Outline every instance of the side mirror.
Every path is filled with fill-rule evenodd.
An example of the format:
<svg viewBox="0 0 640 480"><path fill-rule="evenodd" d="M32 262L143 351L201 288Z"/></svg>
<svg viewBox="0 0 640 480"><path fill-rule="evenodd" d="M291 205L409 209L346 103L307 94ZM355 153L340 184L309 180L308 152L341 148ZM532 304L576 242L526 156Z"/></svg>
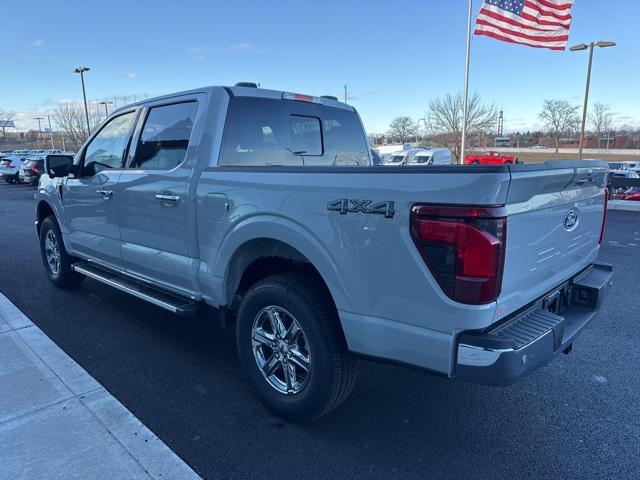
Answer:
<svg viewBox="0 0 640 480"><path fill-rule="evenodd" d="M61 177L66 177L70 173L74 158L73 156L69 155L47 155L45 158L45 170L50 178Z"/></svg>

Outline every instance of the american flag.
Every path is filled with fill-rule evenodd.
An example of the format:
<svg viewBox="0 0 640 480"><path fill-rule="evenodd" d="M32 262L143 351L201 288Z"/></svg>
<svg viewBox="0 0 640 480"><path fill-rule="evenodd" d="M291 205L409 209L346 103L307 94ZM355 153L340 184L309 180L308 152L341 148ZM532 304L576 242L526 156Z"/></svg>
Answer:
<svg viewBox="0 0 640 480"><path fill-rule="evenodd" d="M571 20L570 11L574 0L485 0L477 18L475 31L475 35L485 35L503 41L527 45L532 47L556 50L564 50L567 42Z"/></svg>

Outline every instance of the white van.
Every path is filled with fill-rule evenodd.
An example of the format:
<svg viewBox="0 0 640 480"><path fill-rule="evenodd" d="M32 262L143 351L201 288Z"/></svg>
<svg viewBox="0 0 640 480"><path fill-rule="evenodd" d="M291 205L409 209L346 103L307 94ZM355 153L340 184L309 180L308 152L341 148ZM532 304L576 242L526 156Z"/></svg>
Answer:
<svg viewBox="0 0 640 480"><path fill-rule="evenodd" d="M387 153L382 156L383 161L383 165L391 165L395 166L402 165L407 157L408 153L405 151L400 150L392 153Z"/></svg>
<svg viewBox="0 0 640 480"><path fill-rule="evenodd" d="M407 158L405 162L406 165L414 166L437 165L451 165L451 160L452 152L447 148L435 148L433 149L422 149Z"/></svg>

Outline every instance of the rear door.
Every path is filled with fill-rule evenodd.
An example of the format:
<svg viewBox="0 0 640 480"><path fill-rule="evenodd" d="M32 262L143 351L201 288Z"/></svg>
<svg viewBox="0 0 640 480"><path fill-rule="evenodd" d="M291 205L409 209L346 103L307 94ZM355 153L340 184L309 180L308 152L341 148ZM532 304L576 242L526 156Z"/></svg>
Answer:
<svg viewBox="0 0 640 480"><path fill-rule="evenodd" d="M196 290L194 283L197 266L197 247L195 237L195 220L194 189L197 182L191 182L197 160L196 149L190 147L194 126L205 105L205 98L201 93L148 104L142 113L126 167L119 179L117 190L118 213L122 240L122 254L126 270L130 273L188 295Z"/></svg>
<svg viewBox="0 0 640 480"><path fill-rule="evenodd" d="M117 182L122 170L122 163L128 147L137 115L137 109L131 109L110 119L93 137L76 158L76 175L65 178L62 195L70 247L76 254L93 259L117 269L123 268L120 232L118 224L115 195Z"/></svg>

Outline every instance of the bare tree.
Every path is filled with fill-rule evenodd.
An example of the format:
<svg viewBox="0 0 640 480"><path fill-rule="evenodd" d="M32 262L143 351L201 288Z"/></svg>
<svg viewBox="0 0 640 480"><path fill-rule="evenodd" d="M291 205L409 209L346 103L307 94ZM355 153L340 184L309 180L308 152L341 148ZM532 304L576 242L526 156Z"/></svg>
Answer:
<svg viewBox="0 0 640 480"><path fill-rule="evenodd" d="M415 135L417 130L416 126L414 122L410 117L406 116L397 117L392 120L388 134L393 138L399 138L401 143L405 143L410 137Z"/></svg>
<svg viewBox="0 0 640 480"><path fill-rule="evenodd" d="M589 118L589 123L597 137L598 143L603 134L607 134L611 130L612 122L612 117L609 106L605 104L597 102L593 104Z"/></svg>
<svg viewBox="0 0 640 480"><path fill-rule="evenodd" d="M455 157L460 162L462 134L462 128L464 120L463 104L464 100L462 93L452 94L448 93L442 97L437 97L429 101L427 114L425 119L428 133L434 141L452 148ZM499 112L496 106L492 104L484 104L479 94L475 92L469 99L468 104L467 129L467 138L487 133L496 128L499 116Z"/></svg>
<svg viewBox="0 0 640 480"><path fill-rule="evenodd" d="M4 110L0 108L0 121L3 121L2 132L3 130L3 137L6 137L5 124L4 122L9 122L15 118L16 114L16 112L12 110Z"/></svg>
<svg viewBox="0 0 640 480"><path fill-rule="evenodd" d="M63 134L72 148L77 149L81 146L88 137L86 125L86 120L83 106L70 103L59 104L51 116L52 122ZM92 131L100 124L100 117L97 111L91 111L89 118Z"/></svg>
<svg viewBox="0 0 640 480"><path fill-rule="evenodd" d="M538 116L544 123L545 129L555 142L555 152L558 154L560 138L574 132L579 129L578 106L572 105L567 100L550 99L546 99L543 104L543 108Z"/></svg>

